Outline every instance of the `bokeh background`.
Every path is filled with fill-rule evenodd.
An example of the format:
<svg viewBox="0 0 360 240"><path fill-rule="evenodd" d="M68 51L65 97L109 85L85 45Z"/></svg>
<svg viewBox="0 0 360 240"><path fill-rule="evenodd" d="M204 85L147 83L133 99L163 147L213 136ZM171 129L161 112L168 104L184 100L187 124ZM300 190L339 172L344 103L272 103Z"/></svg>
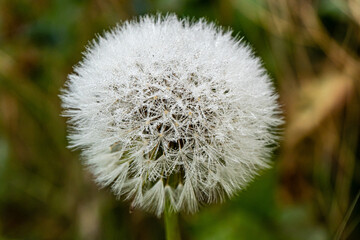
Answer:
<svg viewBox="0 0 360 240"><path fill-rule="evenodd" d="M60 117L61 108L58 94L74 64L81 60L81 54L89 40L118 23L142 14L171 11L183 16L198 18L202 17L234 30L234 36L238 34L251 44L269 72L279 93L286 121L280 146L273 154L273 168L265 171L238 196L221 205L212 205L204 208L196 215L180 215L182 238L187 239L278 239L289 240L360 239L360 205L359 201L360 179L360 89L359 85L360 69L360 0L182 0L0 0L0 239L164 239L163 220L140 211L129 212L129 204L117 200L108 189L100 189L95 185L89 172L82 167L79 153L67 149L65 118Z"/></svg>

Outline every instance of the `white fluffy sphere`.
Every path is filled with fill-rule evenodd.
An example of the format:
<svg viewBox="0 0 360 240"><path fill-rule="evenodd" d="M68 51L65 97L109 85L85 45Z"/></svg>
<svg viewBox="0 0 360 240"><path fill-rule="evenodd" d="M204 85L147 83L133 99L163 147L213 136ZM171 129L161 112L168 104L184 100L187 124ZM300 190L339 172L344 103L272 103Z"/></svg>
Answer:
<svg viewBox="0 0 360 240"><path fill-rule="evenodd" d="M127 22L100 37L89 46L84 54L84 58L69 77L61 96L63 103L64 115L68 117L72 130L69 137L71 147L82 149L85 163L96 177L96 181L103 186L111 186L115 194L131 200L133 207L138 207L161 215L166 203L175 211L195 212L200 204L223 200L225 196L231 196L246 185L259 170L268 166L267 159L276 140L273 129L280 125L282 121L279 117L280 111L272 85L259 59L254 56L250 48L227 32L203 20L196 22L180 19L174 15L162 16L145 16L137 21Z"/></svg>

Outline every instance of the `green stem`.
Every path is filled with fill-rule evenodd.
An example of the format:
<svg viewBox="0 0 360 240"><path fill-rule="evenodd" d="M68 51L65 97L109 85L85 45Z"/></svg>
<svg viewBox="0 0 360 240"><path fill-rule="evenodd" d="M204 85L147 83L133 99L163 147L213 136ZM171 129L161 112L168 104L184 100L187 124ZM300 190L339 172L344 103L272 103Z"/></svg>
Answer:
<svg viewBox="0 0 360 240"><path fill-rule="evenodd" d="M165 229L166 235L166 239L169 240L181 240L178 223L178 217L176 213L172 212L171 211L168 203L165 207L164 216Z"/></svg>

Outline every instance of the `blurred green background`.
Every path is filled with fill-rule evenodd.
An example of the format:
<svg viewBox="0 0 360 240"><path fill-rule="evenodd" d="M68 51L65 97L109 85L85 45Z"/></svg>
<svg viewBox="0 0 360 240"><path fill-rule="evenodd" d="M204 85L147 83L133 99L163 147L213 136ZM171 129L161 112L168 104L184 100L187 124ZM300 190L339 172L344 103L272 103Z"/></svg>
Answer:
<svg viewBox="0 0 360 240"><path fill-rule="evenodd" d="M90 174L81 164L78 153L67 149L65 118L60 117L61 109L58 94L72 68L81 58L86 45L97 33L114 26L119 22L142 14L171 11L183 16L198 18L202 17L234 30L234 35L239 34L249 41L269 72L279 93L286 120L283 139L273 158L273 168L265 171L245 190L224 204L205 207L196 215L181 215L181 230L183 239L280 239L288 240L360 239L360 205L357 201L360 187L360 86L360 0L210 0L16 0L0 0L0 239L164 239L164 229L162 220L140 211L129 213L129 205L116 199L108 189L99 189L94 183Z"/></svg>

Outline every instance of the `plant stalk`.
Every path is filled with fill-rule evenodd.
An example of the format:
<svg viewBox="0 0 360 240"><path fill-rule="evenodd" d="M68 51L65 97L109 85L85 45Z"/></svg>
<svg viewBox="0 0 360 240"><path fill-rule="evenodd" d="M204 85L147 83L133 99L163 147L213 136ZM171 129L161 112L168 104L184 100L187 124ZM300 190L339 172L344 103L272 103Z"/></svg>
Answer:
<svg viewBox="0 0 360 240"><path fill-rule="evenodd" d="M170 208L169 204L166 204L164 214L165 231L167 240L181 240L179 228L178 223L178 218L177 214L171 211Z"/></svg>

